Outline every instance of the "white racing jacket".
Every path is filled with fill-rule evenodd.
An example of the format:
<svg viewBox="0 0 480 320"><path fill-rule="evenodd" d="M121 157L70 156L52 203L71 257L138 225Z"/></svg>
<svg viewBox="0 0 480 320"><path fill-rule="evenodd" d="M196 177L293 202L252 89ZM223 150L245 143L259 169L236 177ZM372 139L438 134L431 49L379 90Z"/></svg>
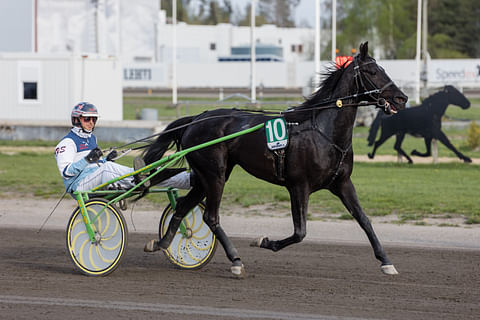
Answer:
<svg viewBox="0 0 480 320"><path fill-rule="evenodd" d="M59 142L55 148L55 157L59 171L63 179L66 191L70 193L76 190L78 183L84 178L99 168L97 164L90 164L85 160L85 156L88 155L91 150L97 147L97 138L91 133L84 133L81 128L73 127L69 133Z"/></svg>

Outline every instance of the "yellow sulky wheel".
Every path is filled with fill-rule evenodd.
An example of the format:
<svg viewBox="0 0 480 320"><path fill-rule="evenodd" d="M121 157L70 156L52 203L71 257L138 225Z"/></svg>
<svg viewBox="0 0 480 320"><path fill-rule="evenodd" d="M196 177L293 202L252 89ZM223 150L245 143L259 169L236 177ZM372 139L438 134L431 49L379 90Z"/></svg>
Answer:
<svg viewBox="0 0 480 320"><path fill-rule="evenodd" d="M74 210L67 225L66 240L67 251L75 266L79 271L86 275L93 276L104 276L112 272L117 268L123 257L126 250L128 239L128 232L126 223L124 218L120 211L113 205L108 205L102 213L101 211L109 201L102 199L92 199L84 203L91 221L94 222L92 226L95 233L95 242L91 241L88 235L79 206Z"/></svg>
<svg viewBox="0 0 480 320"><path fill-rule="evenodd" d="M164 251L169 261L175 265L183 269L199 269L208 263L214 255L216 248L216 240L215 236L203 219L205 207L204 203L200 203L195 208L191 210L183 220L182 225L177 232L168 250ZM169 204L165 209L162 215L159 227L160 239L166 233L169 224L174 212Z"/></svg>

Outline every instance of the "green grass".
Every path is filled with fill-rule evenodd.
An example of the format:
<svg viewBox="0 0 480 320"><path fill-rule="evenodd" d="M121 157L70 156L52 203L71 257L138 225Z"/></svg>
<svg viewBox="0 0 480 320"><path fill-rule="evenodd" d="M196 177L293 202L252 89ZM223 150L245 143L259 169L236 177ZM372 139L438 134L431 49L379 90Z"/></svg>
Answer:
<svg viewBox="0 0 480 320"><path fill-rule="evenodd" d="M446 113L445 113L448 118L457 119L471 120L475 120L478 122L480 119L480 98L470 98L471 106L469 109L464 110L459 107L451 105L448 107Z"/></svg>
<svg viewBox="0 0 480 320"><path fill-rule="evenodd" d="M478 204L480 174L479 165L443 164L432 165L418 164L414 165L383 163L356 163L352 177L361 203L366 213L371 216L397 215L400 222L413 221L421 222L424 217L460 216L465 218L467 223L480 223L480 210ZM28 197L34 196L55 198L63 193L63 184L52 154L23 153L10 155L0 153L0 198L9 196ZM289 208L289 196L286 189L257 179L237 167L226 186L223 199L223 207L228 208L235 205L246 207L253 205L274 203ZM347 218L347 213L340 201L325 189L310 196L309 213L336 213L342 220ZM149 200L165 202L164 196L150 195ZM126 157L122 161L128 165L132 161Z"/></svg>

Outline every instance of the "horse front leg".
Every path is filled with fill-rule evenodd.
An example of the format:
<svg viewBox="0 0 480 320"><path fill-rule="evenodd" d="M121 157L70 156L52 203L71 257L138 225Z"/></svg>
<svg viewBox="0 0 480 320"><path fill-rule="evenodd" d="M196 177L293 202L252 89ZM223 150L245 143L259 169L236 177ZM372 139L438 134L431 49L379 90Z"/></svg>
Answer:
<svg viewBox="0 0 480 320"><path fill-rule="evenodd" d="M458 157L466 163L470 163L472 162L471 158L468 157L464 155L455 148L451 143L446 135L441 131L440 131L436 134L437 136L439 141L443 143L443 144L457 155L457 157Z"/></svg>
<svg viewBox="0 0 480 320"><path fill-rule="evenodd" d="M291 207L294 229L293 235L282 240L271 240L267 237L261 237L255 240L251 245L272 250L276 252L289 245L300 242L303 240L306 235L306 222L309 193L306 187L299 187L289 188L291 203Z"/></svg>
<svg viewBox="0 0 480 320"><path fill-rule="evenodd" d="M344 205L356 220L365 232L373 249L375 256L381 263L381 269L383 273L391 275L398 274L398 273L393 265L387 257L378 239L368 218L361 207L353 184L349 178L336 186L337 187L330 190L339 197Z"/></svg>

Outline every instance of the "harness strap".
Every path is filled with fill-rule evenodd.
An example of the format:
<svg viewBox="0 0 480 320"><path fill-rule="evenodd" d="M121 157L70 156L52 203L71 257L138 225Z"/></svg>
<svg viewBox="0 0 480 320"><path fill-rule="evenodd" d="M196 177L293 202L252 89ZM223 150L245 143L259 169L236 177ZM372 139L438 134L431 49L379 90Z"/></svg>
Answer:
<svg viewBox="0 0 480 320"><path fill-rule="evenodd" d="M275 161L275 174L278 181L283 182L285 181L285 149L280 149L272 151L274 155Z"/></svg>
<svg viewBox="0 0 480 320"><path fill-rule="evenodd" d="M316 124L316 121L313 121L313 117L311 127L308 127L292 133L293 134L299 134L306 131L314 131L320 134L326 141L330 143L331 146L341 154L341 156L332 177L329 182L325 187L328 188L336 179L340 172L342 166L343 166L345 158L347 154L350 150L352 146L352 141L346 148L342 148L338 145L333 142L324 132L320 130ZM314 113L313 111L312 114Z"/></svg>

